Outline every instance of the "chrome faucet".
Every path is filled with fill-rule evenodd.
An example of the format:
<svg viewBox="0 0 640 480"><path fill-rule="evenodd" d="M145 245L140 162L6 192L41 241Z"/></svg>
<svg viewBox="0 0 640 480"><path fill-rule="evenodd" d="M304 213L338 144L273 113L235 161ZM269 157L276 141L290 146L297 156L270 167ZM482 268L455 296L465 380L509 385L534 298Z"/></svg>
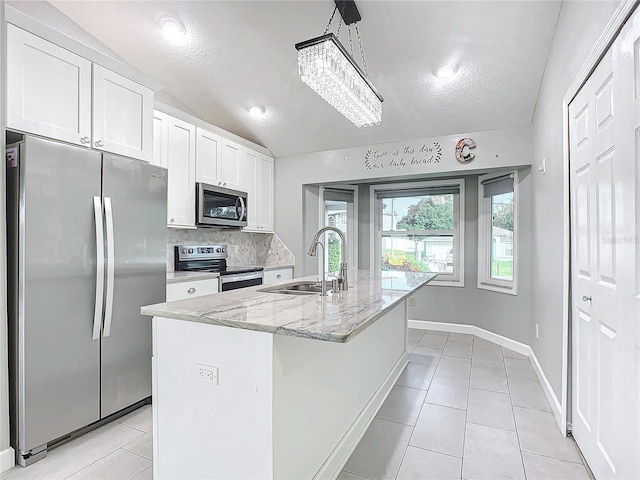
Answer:
<svg viewBox="0 0 640 480"><path fill-rule="evenodd" d="M344 234L339 228L328 226L322 228L315 234L310 247L307 253L310 256L317 256L317 246L320 242L319 241L320 236L327 231L334 231L339 235L341 243L341 259L338 277L340 281L339 290L348 290L347 261L347 248ZM324 277L325 267L323 261L323 285L324 283Z"/></svg>

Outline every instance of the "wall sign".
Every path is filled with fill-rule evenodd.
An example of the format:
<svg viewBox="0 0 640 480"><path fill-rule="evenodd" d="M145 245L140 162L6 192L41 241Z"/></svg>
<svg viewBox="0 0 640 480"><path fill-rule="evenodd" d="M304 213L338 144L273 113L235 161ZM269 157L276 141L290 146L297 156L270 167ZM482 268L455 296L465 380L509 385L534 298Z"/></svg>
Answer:
<svg viewBox="0 0 640 480"><path fill-rule="evenodd" d="M370 149L366 151L364 158L364 165L367 170L381 170L385 169L402 171L408 165L424 165L441 163L442 155L442 148L439 142L434 142L431 144L424 144L419 148L411 146L405 146L394 150L384 149Z"/></svg>
<svg viewBox="0 0 640 480"><path fill-rule="evenodd" d="M468 151L476 148L476 144L471 138L465 138L458 141L455 148L455 154L456 158L460 163L465 164L471 163L475 157L474 153ZM464 153L464 148L467 147L467 154Z"/></svg>

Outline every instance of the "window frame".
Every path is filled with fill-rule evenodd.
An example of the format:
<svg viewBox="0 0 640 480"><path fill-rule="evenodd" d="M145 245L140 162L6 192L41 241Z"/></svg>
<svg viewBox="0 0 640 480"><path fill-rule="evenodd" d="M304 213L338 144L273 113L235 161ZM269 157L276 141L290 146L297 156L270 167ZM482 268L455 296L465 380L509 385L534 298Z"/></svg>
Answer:
<svg viewBox="0 0 640 480"><path fill-rule="evenodd" d="M353 185L338 184L334 185L319 185L319 229L324 228L325 206L325 190L344 190L353 193L353 203L351 207L348 207L347 220L347 267L350 275L354 274L358 269L359 258L358 247L358 229L359 221L358 214L359 210L358 199L358 185ZM328 261L318 254L318 272L321 272L325 265L328 266ZM324 247L323 252L325 258L328 254L328 244L325 233L322 238Z"/></svg>
<svg viewBox="0 0 640 480"><path fill-rule="evenodd" d="M517 295L519 264L518 260L519 244L518 230L519 216L519 182L517 170L510 170L478 176L478 257L477 288L505 294ZM512 244L513 252L512 280L497 279L491 276L492 222L492 197L485 198L483 181L505 176L506 175L513 175L513 240Z"/></svg>
<svg viewBox="0 0 640 480"><path fill-rule="evenodd" d="M454 256L454 270L453 274L443 273L438 273L435 279L428 284L432 286L464 287L464 281L465 207L465 178L454 178L445 180L431 180L416 182L390 183L371 185L370 190L370 213L371 217L370 230L370 239L372 247L370 253L370 266L377 271L382 269L380 252L382 240L382 210L380 206L380 202L377 198L377 192L384 190L410 190L449 186L458 186L460 192L456 198L454 195L454 224L453 228ZM399 236L404 232L397 232Z"/></svg>

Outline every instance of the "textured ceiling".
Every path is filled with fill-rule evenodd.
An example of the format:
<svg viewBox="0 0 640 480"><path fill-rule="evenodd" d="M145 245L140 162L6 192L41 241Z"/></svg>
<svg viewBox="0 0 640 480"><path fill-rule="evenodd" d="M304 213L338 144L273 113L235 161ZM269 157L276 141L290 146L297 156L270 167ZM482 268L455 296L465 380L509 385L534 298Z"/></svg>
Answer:
<svg viewBox="0 0 640 480"><path fill-rule="evenodd" d="M166 91L207 121L269 148L276 157L287 155L457 133L530 125L560 6L560 1L357 1L363 20L358 24L371 80L385 99L382 125L364 128L355 127L305 85L297 75L297 53L293 44L322 34L333 9L333 1L132 1L51 1L53 5L136 68L168 85ZM161 33L161 17L169 15L183 22L191 38L183 46L169 44ZM459 72L453 79L441 80L433 75L436 68L447 61L459 64ZM246 108L252 104L264 105L268 114L257 120L250 117ZM342 43L349 46L345 27L341 33ZM354 44L355 59L362 62Z"/></svg>

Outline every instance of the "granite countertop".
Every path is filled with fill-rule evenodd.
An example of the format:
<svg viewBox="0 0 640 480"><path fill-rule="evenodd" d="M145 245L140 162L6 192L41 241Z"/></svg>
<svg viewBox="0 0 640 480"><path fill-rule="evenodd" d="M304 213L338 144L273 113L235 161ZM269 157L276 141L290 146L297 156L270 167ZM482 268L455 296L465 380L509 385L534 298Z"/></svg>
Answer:
<svg viewBox="0 0 640 480"><path fill-rule="evenodd" d="M434 278L436 274L392 271L374 272L361 270L349 278L349 289L323 297L319 295L293 295L263 292L259 290L304 281L316 281L316 276L305 277L269 285L252 287L188 299L141 307L141 314L146 315L260 331L269 333L302 337L335 342L346 342L364 330L393 307ZM395 290L383 290L390 285L394 285Z"/></svg>

